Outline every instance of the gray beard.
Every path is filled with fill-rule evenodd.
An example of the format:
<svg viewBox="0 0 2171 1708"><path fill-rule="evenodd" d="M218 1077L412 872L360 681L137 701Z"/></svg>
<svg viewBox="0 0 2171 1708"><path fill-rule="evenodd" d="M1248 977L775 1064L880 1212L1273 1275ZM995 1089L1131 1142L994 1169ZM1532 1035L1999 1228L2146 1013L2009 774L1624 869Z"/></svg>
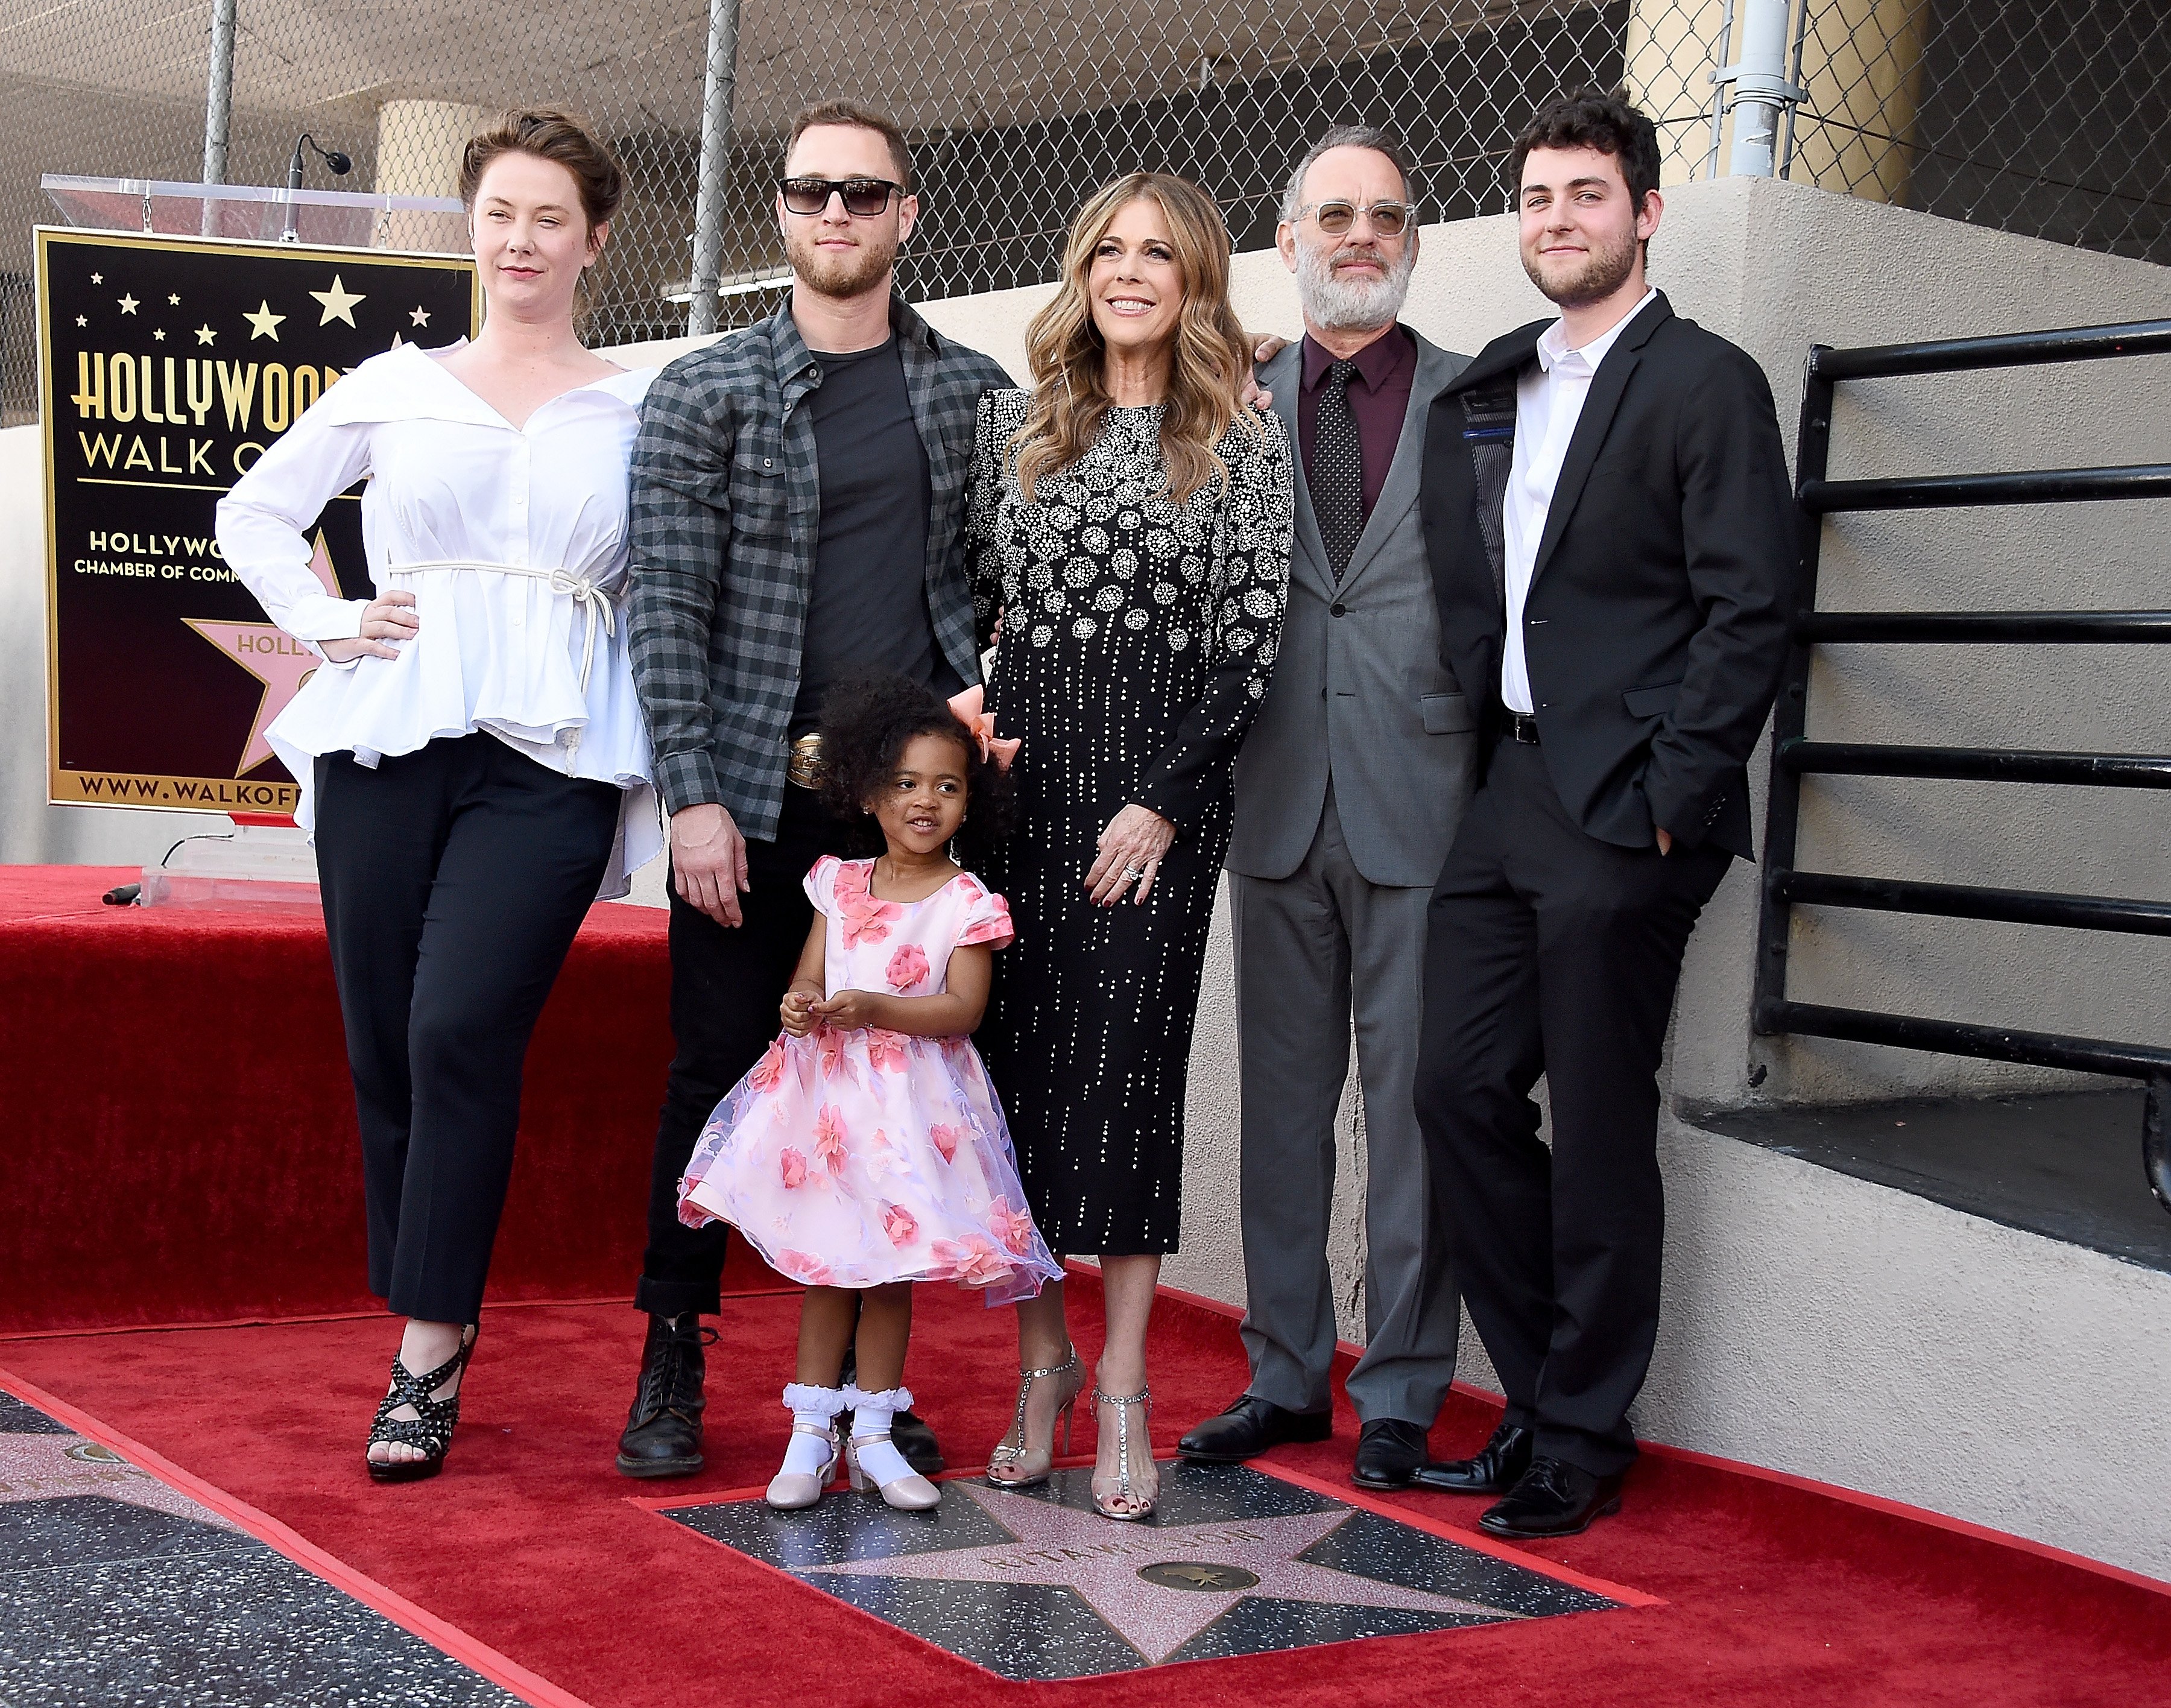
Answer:
<svg viewBox="0 0 2171 1708"><path fill-rule="evenodd" d="M1416 256L1414 245L1407 245L1399 260L1376 283L1362 283L1337 279L1331 263L1341 250L1325 255L1309 244L1298 244L1296 277L1300 306L1307 321L1327 330L1356 332L1382 329L1396 322L1406 298Z"/></svg>

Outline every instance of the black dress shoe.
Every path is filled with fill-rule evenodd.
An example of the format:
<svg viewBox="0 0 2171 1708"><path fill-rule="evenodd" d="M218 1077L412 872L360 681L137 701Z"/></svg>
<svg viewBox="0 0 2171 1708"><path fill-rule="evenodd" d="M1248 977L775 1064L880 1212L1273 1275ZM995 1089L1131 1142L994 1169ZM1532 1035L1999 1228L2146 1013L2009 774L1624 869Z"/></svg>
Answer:
<svg viewBox="0 0 2171 1708"><path fill-rule="evenodd" d="M1508 1493L1530 1468L1534 1453L1535 1432L1524 1426L1504 1424L1494 1431L1483 1449L1471 1458L1428 1464L1414 1473L1413 1482L1418 1486L1454 1493L1500 1496Z"/></svg>
<svg viewBox="0 0 2171 1708"><path fill-rule="evenodd" d="M1382 1490L1410 1487L1414 1474L1427 1462L1427 1430L1415 1423L1396 1419L1377 1419L1363 1423L1353 1472L1353 1481L1359 1486Z"/></svg>
<svg viewBox="0 0 2171 1708"><path fill-rule="evenodd" d="M642 1479L688 1476L702 1469L702 1420L705 1409L705 1346L716 1341L716 1330L701 1327L698 1314L690 1311L672 1318L651 1313L636 1395L619 1445L616 1464L623 1475Z"/></svg>
<svg viewBox="0 0 2171 1708"><path fill-rule="evenodd" d="M1186 1458L1203 1463L1238 1463L1284 1442L1314 1442L1327 1440L1332 1432L1330 1412L1305 1413L1292 1411L1256 1395L1245 1394L1222 1413L1204 1421L1179 1439L1178 1453Z"/></svg>
<svg viewBox="0 0 2171 1708"><path fill-rule="evenodd" d="M1479 1527L1492 1534L1525 1540L1581 1534L1598 1517L1619 1512L1622 1474L1600 1476L1561 1459L1540 1455L1506 1497L1480 1516Z"/></svg>

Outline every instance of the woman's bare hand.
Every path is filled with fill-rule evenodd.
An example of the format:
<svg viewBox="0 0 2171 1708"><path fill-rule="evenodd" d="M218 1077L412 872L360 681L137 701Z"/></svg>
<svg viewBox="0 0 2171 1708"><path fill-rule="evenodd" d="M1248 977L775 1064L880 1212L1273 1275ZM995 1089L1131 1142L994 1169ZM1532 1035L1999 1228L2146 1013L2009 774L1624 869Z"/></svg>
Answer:
<svg viewBox="0 0 2171 1708"><path fill-rule="evenodd" d="M1175 839L1175 825L1144 806L1127 803L1112 819L1099 837L1099 854L1084 880L1096 903L1112 905L1121 900L1125 890L1135 884L1133 902L1143 904L1152 887L1161 860Z"/></svg>
<svg viewBox="0 0 2171 1708"><path fill-rule="evenodd" d="M399 656L394 643L413 639L419 631L419 619L413 608L415 603L414 594L395 589L372 601L364 610L358 638L322 641L316 644L328 659L340 663L364 656L394 658Z"/></svg>

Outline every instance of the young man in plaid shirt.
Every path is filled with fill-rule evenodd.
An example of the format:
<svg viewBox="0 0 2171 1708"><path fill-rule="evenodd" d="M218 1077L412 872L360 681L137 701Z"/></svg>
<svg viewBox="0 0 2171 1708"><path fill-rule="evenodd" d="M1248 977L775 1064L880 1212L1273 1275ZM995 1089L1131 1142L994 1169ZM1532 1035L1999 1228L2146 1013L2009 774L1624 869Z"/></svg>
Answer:
<svg viewBox="0 0 2171 1708"><path fill-rule="evenodd" d="M819 855L842 851L842 830L812 792L807 746L828 686L860 669L899 670L949 694L978 679L962 535L978 398L1012 382L993 360L941 338L893 292L894 261L918 212L903 137L886 117L831 102L801 112L792 127L775 205L793 274L790 300L769 320L671 363L649 389L633 461L631 637L635 669L670 825L673 1060L656 1143L646 1254L635 1302L650 1318L641 1378L616 1463L630 1477L683 1476L700 1469L705 1369L700 1313L717 1312L726 1227L686 1228L677 1219L677 1184L707 1115L767 1046L812 917L801 880ZM940 1468L931 1434L904 1413L893 1434L917 1469Z"/></svg>

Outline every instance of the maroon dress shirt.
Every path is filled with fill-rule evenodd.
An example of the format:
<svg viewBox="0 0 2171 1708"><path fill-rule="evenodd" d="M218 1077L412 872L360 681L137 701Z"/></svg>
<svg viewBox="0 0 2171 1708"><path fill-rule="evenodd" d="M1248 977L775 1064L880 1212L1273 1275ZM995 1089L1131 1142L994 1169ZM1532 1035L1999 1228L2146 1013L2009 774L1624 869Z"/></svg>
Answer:
<svg viewBox="0 0 2171 1708"><path fill-rule="evenodd" d="M1367 524L1383 487L1397 446L1410 400L1418 357L1413 336L1398 325L1359 352L1354 358L1357 370L1348 389L1349 402L1359 438L1363 470L1362 514ZM1307 334L1301 341L1301 383L1297 411L1300 453L1307 477L1312 464L1319 395L1327 372L1336 358Z"/></svg>

